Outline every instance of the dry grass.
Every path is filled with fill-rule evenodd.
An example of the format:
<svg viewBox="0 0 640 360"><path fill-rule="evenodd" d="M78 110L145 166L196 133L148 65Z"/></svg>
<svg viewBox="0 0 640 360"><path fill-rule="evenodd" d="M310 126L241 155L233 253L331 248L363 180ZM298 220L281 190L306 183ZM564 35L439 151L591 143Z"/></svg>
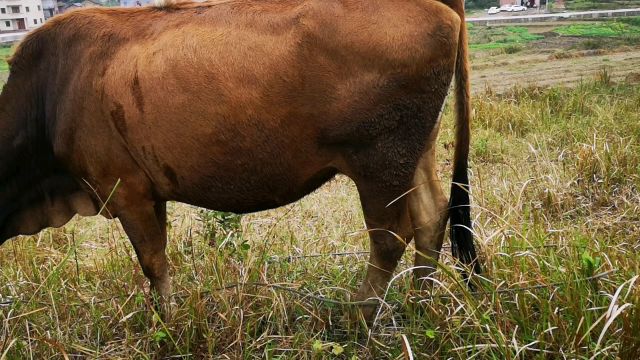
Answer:
<svg viewBox="0 0 640 360"><path fill-rule="evenodd" d="M475 230L486 270L478 294L470 295L460 284L449 255L445 255L432 294L420 294L411 289L410 272L402 272L394 281L374 327L339 322L347 307L317 300L317 296L346 301L362 277L367 258L361 255L287 258L296 255L363 251L367 246L357 195L349 180L341 176L298 203L277 210L237 217L208 212L177 203L170 206L170 256L176 305L173 319L165 325L152 315L142 275L131 248L117 223L95 218L76 220L62 229L44 231L40 235L13 240L0 247L0 358L164 358L327 358L346 359L391 358L459 358L496 359L537 358L634 358L640 351L640 294L638 287L640 212L640 86L622 83L615 85L605 70L596 79L572 88L514 88L503 94L487 92L476 97L472 163ZM449 174L452 114L447 110L439 145L441 174ZM248 285L215 290L236 283L275 284L279 287ZM399 270L411 268L409 251ZM603 273L607 275L590 281L580 280Z"/></svg>

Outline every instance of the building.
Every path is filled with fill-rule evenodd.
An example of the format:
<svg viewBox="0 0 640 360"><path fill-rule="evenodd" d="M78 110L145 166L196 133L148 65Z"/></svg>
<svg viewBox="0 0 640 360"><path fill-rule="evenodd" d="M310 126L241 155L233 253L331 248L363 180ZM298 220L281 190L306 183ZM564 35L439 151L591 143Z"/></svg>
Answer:
<svg viewBox="0 0 640 360"><path fill-rule="evenodd" d="M42 0L42 4L44 16L46 20L55 15L59 13L58 5L56 0Z"/></svg>
<svg viewBox="0 0 640 360"><path fill-rule="evenodd" d="M27 31L41 26L44 22L45 18L43 10L42 0L0 0L0 32L8 32Z"/></svg>
<svg viewBox="0 0 640 360"><path fill-rule="evenodd" d="M153 3L153 0L119 0L119 5L122 7L138 7L148 5Z"/></svg>
<svg viewBox="0 0 640 360"><path fill-rule="evenodd" d="M58 1L56 5L57 7L57 13L64 13L71 10L94 7L102 7L106 5L98 0L85 0L80 2L64 2Z"/></svg>

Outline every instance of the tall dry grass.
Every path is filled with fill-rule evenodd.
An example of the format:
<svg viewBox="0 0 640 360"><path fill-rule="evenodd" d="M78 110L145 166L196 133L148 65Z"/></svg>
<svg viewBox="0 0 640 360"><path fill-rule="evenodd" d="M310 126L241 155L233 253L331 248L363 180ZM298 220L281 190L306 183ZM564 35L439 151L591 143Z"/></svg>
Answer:
<svg viewBox="0 0 640 360"><path fill-rule="evenodd" d="M164 324L151 311L145 281L130 245L117 223L95 218L76 220L64 228L11 241L0 247L0 358L180 358L355 359L456 358L501 359L612 358L635 359L640 352L640 294L638 287L640 212L640 85L612 84L605 73L574 88L517 88L500 95L489 91L476 97L472 152L473 213L478 245L486 269L476 294L470 294L460 283L450 255L445 251L432 293L419 293L411 288L411 249L401 264L373 327L339 322L348 306L320 301L320 296L344 302L362 279L367 257L362 255L299 257L303 255L360 252L368 246L355 186L340 176L302 201L276 210L238 217L176 204L170 205L169 251L174 288L175 313L171 322ZM447 108L439 144L441 173L448 184L453 117Z"/></svg>

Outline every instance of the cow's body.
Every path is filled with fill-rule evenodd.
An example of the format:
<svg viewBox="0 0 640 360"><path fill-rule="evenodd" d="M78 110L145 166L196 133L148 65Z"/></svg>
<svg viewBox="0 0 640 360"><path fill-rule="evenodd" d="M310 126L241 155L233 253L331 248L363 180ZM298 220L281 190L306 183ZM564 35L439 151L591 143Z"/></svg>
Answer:
<svg viewBox="0 0 640 360"><path fill-rule="evenodd" d="M145 273L163 296L168 294L165 256L165 201L174 200L218 210L249 212L281 206L301 198L340 172L353 178L359 190L368 227L394 231L407 240L415 234L418 248L437 257L446 220L446 202L434 171L434 144L441 109L459 58L462 18L447 6L435 1L327 0L237 1L214 4L185 4L162 9L105 10L93 9L57 17L25 39L12 60L10 78L0 98L0 242L19 234L32 234L48 226L61 226L75 214L95 215L120 180L104 212L120 219L137 252ZM379 268L392 270L405 246L388 234L372 232L372 267L358 296L364 298L377 294L389 278ZM387 205L415 186L421 189ZM462 82L460 96L469 95ZM466 62L458 61L458 70L466 68ZM468 115L468 104L458 110ZM462 160L466 175L466 152Z"/></svg>

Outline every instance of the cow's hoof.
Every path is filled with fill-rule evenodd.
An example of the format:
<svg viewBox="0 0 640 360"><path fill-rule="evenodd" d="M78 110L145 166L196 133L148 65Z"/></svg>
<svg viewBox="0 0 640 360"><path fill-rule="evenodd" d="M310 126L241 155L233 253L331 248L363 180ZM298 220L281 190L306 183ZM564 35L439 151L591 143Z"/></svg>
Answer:
<svg viewBox="0 0 640 360"><path fill-rule="evenodd" d="M370 326L373 322L375 318L377 311L377 306L368 306L359 306L349 307L341 318L340 323L348 326L363 325Z"/></svg>

